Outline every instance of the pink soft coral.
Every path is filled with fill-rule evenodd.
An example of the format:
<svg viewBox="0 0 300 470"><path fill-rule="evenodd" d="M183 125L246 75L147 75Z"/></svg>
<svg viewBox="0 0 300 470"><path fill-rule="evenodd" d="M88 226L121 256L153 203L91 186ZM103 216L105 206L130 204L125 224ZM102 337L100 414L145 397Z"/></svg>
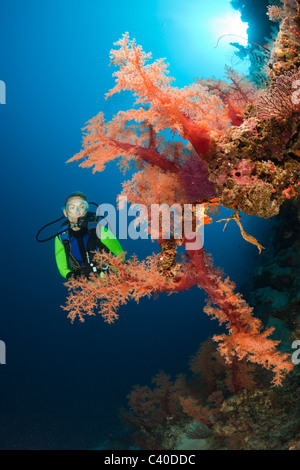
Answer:
<svg viewBox="0 0 300 470"><path fill-rule="evenodd" d="M81 166L94 167L94 171L102 171L106 163L122 156L122 166L127 168L132 160L138 169L131 181L123 184L123 195L128 196L129 202L143 204L147 207L155 203L182 204L195 198L215 205L214 189L208 180L203 160L209 161L216 139L238 121L238 106L234 101L237 90L228 95L212 92L199 83L180 89L170 86L173 79L168 76L167 65L162 59L149 64L151 54L147 54L126 35L116 43L120 48L111 52L111 61L119 69L114 73L116 84L107 97L124 90L132 91L140 108L118 113L109 123L104 123L104 115L100 113L88 123L81 151L69 161L82 161ZM94 315L97 308L108 323L118 319L118 307L132 299L138 302L140 298L159 292L176 292L188 289L195 285L204 289L211 301L204 311L227 327L229 335L215 336L220 351L229 363L237 357L259 364L275 372L274 385L280 385L285 374L291 370L292 364L288 359L288 355L279 353L276 349L278 342L268 338L272 330L263 331L262 323L252 315L252 310L238 293L234 293L235 286L218 271L214 267L202 248L190 250L187 232L181 241L186 250L185 261L176 262L176 245L162 249L162 253L139 262L135 256L125 264L122 258L103 253L95 255L99 265L106 262L110 267L110 272L104 280L92 274L89 280L83 279L70 280L67 284L71 291L65 307L72 321L77 317L83 322L85 315ZM249 182L253 176L251 163L241 160L241 168L245 181ZM167 129L182 138L174 143L167 142L164 133ZM196 179L202 186L196 192L187 186ZM186 139L190 142L185 146L181 139Z"/></svg>
<svg viewBox="0 0 300 470"><path fill-rule="evenodd" d="M197 284L204 289L216 307L209 305L204 309L206 313L228 327L229 335L222 334L213 338L220 343L219 350L227 362L231 362L235 357L259 364L268 369L275 371L274 385L281 385L283 377L292 369L292 364L288 359L289 355L280 353L275 349L279 342L266 338L273 332L272 328L264 331L260 320L252 316L252 309L239 294L234 293L235 284L224 278L214 267L202 249L188 252L189 261L181 264L181 270L171 279L164 278L158 268L158 256L153 255L140 263L135 256L130 261L123 263L123 256L115 257L110 254L96 254L96 260L99 264L106 263L110 265L110 273L104 280L95 275L88 282L85 278L70 280L67 284L74 291L69 296L65 309L69 311L69 316L73 322L77 315L80 320L84 321L84 315L94 315L98 305L102 315L108 323L114 322L118 317L117 311L120 306L132 299L138 302L140 298L146 296L150 297L152 293L165 292L171 293L186 290Z"/></svg>
<svg viewBox="0 0 300 470"><path fill-rule="evenodd" d="M164 156L154 147L153 136L153 127L157 133L169 128L172 133L177 133L184 139L188 139L198 155L207 160L213 137L218 135L220 131L230 127L228 111L220 97L208 91L206 87L198 83L180 89L171 86L173 78L168 76L167 65L163 59L157 60L150 64L151 53L146 54L134 41L130 41L127 33L116 44L120 48L111 51L111 63L120 69L113 74L116 79L116 85L106 96L107 98L124 90L131 91L136 98L135 105L140 108L118 113L109 124L105 124L102 112L89 122L86 128L88 132L84 139L84 149L69 161L78 160L89 157L81 166L94 166L94 171L101 171L106 162L122 154L125 159L139 156L148 163L158 165L162 170L178 171L178 167L171 162L169 156ZM149 129L148 146L145 140L145 133L141 132L144 127ZM142 124L138 126L130 125L134 121Z"/></svg>

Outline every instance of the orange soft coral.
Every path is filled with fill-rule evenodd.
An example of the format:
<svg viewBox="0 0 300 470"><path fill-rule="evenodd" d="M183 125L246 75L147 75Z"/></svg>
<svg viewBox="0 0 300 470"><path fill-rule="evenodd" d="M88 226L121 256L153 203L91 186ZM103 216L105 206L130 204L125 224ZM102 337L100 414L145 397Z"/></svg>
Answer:
<svg viewBox="0 0 300 470"><path fill-rule="evenodd" d="M212 135L216 136L230 126L230 119L227 108L220 97L213 93L199 83L181 89L172 87L171 82L175 80L168 76L167 65L163 59L157 60L150 64L151 53L146 54L141 47L136 45L135 40L130 41L127 33L115 44L120 48L111 51L111 63L119 69L114 74L117 83L106 96L107 98L124 90L131 91L136 98L135 106L140 107L123 112L119 112L110 123L105 124L102 112L89 122L83 144L83 150L69 161L80 160L87 157L82 166L94 166L94 171L101 171L104 167L105 163L121 154L126 159L138 157L165 170L172 171L178 171L178 167L166 157L159 153L153 144L151 126L157 134L168 128L174 133L189 141L201 158L208 159L212 141ZM145 127L149 127L149 141L145 142L145 134L141 132ZM141 124L137 126L130 125L134 121Z"/></svg>
<svg viewBox="0 0 300 470"><path fill-rule="evenodd" d="M84 315L95 315L95 310L98 308L105 321L112 324L118 317L117 311L120 306L127 303L131 299L137 302L144 296L150 297L152 293L161 292L170 292L184 290L195 284L195 278L185 274L172 282L168 282L160 273L157 262L157 255L147 257L146 260L140 261L134 256L124 264L124 254L116 257L109 253L96 253L94 258L96 263L100 266L104 263L109 265L111 271L104 280L97 275L91 275L89 280L83 277L76 279L70 279L66 284L71 291L64 309L70 312L68 316L73 322L76 317L81 321L84 321Z"/></svg>
<svg viewBox="0 0 300 470"><path fill-rule="evenodd" d="M152 380L154 387L152 388L145 386L136 385L127 397L130 411L122 411L121 418L126 427L131 431L135 445L143 449L162 449L162 440L164 433L164 424L171 426L175 426L185 421L181 411L180 401L180 397L186 393L185 377L179 374L172 383L170 376L163 372L159 372Z"/></svg>
<svg viewBox="0 0 300 470"><path fill-rule="evenodd" d="M273 331L272 327L264 331L261 321L252 315L252 309L239 294L234 293L235 285L227 279L223 279L221 273L215 269L203 249L188 252L188 262L181 263L181 270L173 277L163 276L159 268L158 257L154 255L140 262L135 256L125 264L123 255L115 258L112 254L102 253L97 253L94 260L100 264L105 263L110 266L110 272L104 280L93 274L89 281L83 278L70 280L67 284L72 291L64 308L69 311L69 316L72 321L77 317L84 322L84 315L95 315L94 311L97 307L107 323L113 323L118 317L117 311L120 305L127 303L131 299L136 301L145 296L150 297L152 293L165 292L171 293L188 289L197 284L210 296L210 302L204 310L209 315L218 320L220 324L225 324L230 335L216 335L213 339L219 343L219 350L229 364L235 357L259 364L275 373L273 385L281 385L284 377L293 367L288 354L282 354L276 350L278 342L267 338Z"/></svg>
<svg viewBox="0 0 300 470"><path fill-rule="evenodd" d="M122 156L124 169L132 162L138 170L130 182L124 183L122 195L128 196L129 202L142 204L148 207L154 204L183 205L188 201L192 205L199 202L207 204L205 212L220 202L210 185L203 160L210 160L216 140L229 129L231 125L240 122L239 111L252 96L252 92L231 73L233 88L210 86L211 90L199 83L180 89L170 86L173 79L168 76L167 65L163 59L149 63L152 54L147 54L126 34L116 44L119 48L111 52L111 63L119 69L114 73L116 84L107 97L124 90L129 90L135 95L137 108L118 113L110 122L105 123L103 113L99 114L88 123L84 137L82 150L70 160L82 161L81 166L94 167L94 172L103 170L107 162ZM263 331L262 323L252 315L252 310L239 294L234 293L235 286L215 269L202 248L188 245L188 232L182 240L186 253L184 262L177 262L175 253L163 253L160 260L154 255L139 263L135 256L125 264L123 258L103 253L96 254L95 259L100 265L104 263L110 265L110 272L104 280L93 274L89 279L72 279L67 284L71 291L65 308L72 321L77 317L83 322L85 315L94 315L97 308L108 323L118 319L118 307L132 299L138 302L140 298L159 292L178 292L197 285L205 290L211 300L205 311L227 327L229 335L214 336L227 363L238 358L259 364L275 372L274 385L280 385L284 376L292 367L287 355L279 353L276 348L279 343L270 339L271 329ZM164 137L167 132L179 135L179 140L173 143L167 142ZM193 183L200 186L199 190L188 190ZM190 142L185 146L181 139L186 139ZM211 222L208 215L203 223Z"/></svg>
<svg viewBox="0 0 300 470"><path fill-rule="evenodd" d="M253 310L245 301L240 294L234 292L235 284L228 279L223 279L220 273L215 270L210 261L205 255L203 249L190 255L195 269L199 273L201 273L200 284L210 296L210 300L204 311L213 318L217 319L220 324L225 324L230 334L215 335L213 339L219 343L219 350L225 359L227 363L231 363L234 358L245 359L250 362L259 364L268 369L272 370L275 375L272 383L276 386L282 385L282 380L287 373L291 371L293 367L289 354L283 354L277 351L277 347L280 342L268 338L274 330L274 328L269 328L263 332L263 326L261 321L252 315Z"/></svg>

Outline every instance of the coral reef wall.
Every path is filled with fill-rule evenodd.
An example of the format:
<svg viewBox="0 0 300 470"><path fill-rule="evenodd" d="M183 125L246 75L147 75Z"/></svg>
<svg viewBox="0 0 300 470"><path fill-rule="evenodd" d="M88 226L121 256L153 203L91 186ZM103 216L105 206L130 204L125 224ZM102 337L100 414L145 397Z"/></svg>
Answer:
<svg viewBox="0 0 300 470"><path fill-rule="evenodd" d="M276 327L276 334L281 341L281 350L290 351L292 341L300 338L300 201L299 197L286 201L281 208L279 215L275 217L270 234L270 239L266 250L259 259L255 271L247 284L247 291L244 291L245 296L254 307L257 315L262 319L265 324Z"/></svg>

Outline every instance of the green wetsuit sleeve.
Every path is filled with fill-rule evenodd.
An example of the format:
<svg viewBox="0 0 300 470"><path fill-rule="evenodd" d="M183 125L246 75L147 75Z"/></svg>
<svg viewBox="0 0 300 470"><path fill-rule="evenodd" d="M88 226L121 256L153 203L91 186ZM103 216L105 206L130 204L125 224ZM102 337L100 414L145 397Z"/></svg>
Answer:
<svg viewBox="0 0 300 470"><path fill-rule="evenodd" d="M65 279L67 275L71 271L68 267L67 261L67 257L63 243L60 240L58 236L56 236L55 239L55 257L57 266L60 273Z"/></svg>
<svg viewBox="0 0 300 470"><path fill-rule="evenodd" d="M101 242L116 256L124 252L119 242L112 232L106 228L102 226L101 227ZM124 259L125 261L125 257L124 255Z"/></svg>

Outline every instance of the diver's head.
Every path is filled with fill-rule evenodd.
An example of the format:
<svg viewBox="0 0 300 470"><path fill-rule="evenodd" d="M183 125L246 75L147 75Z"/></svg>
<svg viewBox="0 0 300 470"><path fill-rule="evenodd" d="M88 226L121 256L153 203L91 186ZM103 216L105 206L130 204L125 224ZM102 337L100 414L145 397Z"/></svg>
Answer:
<svg viewBox="0 0 300 470"><path fill-rule="evenodd" d="M65 217L67 217L70 223L73 224L77 223L79 217L85 216L87 212L89 207L88 200L85 194L79 192L75 192L68 196L65 202L65 206L63 212Z"/></svg>

